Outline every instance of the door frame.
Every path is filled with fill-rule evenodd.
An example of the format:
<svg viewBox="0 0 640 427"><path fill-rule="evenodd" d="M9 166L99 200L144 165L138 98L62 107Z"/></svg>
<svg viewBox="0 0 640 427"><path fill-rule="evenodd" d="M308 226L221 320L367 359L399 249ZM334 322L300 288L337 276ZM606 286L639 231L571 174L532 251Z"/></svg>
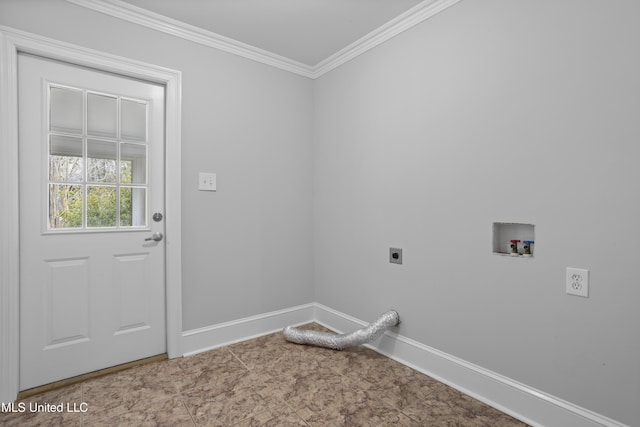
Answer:
<svg viewBox="0 0 640 427"><path fill-rule="evenodd" d="M0 389L0 402L13 402L19 393L19 237L18 112L18 53L27 53L161 84L165 86L165 240L165 266L167 351L169 358L181 356L182 315L181 232L181 72L129 59L66 43L0 25L0 194L2 198L0 205L0 297Z"/></svg>

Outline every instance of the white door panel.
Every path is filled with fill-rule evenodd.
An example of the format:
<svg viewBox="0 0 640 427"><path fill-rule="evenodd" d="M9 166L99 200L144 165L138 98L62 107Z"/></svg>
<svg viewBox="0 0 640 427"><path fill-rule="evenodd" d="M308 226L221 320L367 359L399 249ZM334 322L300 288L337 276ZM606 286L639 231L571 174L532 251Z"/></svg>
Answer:
<svg viewBox="0 0 640 427"><path fill-rule="evenodd" d="M87 284L89 280L89 258L79 258L78 259L54 260L44 260L46 277L43 283L43 317L46 322L45 349L63 345L74 344L89 340L89 309L88 305L89 297Z"/></svg>
<svg viewBox="0 0 640 427"><path fill-rule="evenodd" d="M164 233L164 221L152 221L153 212L164 212L164 88L158 85L28 55L19 55L20 261L20 388L25 389L126 362L166 352L164 241L144 240L156 232ZM63 164L64 173L53 172Z"/></svg>

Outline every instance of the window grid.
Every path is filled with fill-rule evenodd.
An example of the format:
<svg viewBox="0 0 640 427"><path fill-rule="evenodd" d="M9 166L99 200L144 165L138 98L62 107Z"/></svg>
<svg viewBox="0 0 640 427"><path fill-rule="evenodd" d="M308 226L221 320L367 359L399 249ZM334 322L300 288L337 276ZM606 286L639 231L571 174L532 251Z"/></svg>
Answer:
<svg viewBox="0 0 640 427"><path fill-rule="evenodd" d="M52 232L87 231L123 231L147 228L149 223L148 198L148 102L141 100L53 83L47 85L48 125L47 143L48 147L47 176L48 203L46 215L47 231ZM54 130L51 123L52 111L51 94L53 89L82 92L82 107L81 130ZM81 141L81 152L78 153L82 170L82 180L52 179L52 156L57 156L52 147L54 138L73 138ZM80 188L82 200L81 209L81 225L73 227L57 227L51 222L57 218L52 218L52 191L54 187ZM115 99L116 127L114 136L108 136L90 133L88 123L89 95L103 96ZM89 179L89 146L90 142L112 144L116 147L113 171L114 176L112 182L104 182ZM111 225L92 225L89 215L90 211L89 198L93 189L112 188L115 224ZM144 105L144 116L143 137L125 139L122 134L122 100ZM133 204L135 193L135 203L138 208L136 213L131 206L129 221L123 221L122 202L121 198L124 191L128 193ZM132 147L138 147L144 154L136 159L125 159L122 154L122 144ZM128 168L131 176L129 180L123 180L123 167ZM105 205L98 203L97 208L102 209ZM134 226L133 216L138 218ZM132 179L135 171L137 178Z"/></svg>

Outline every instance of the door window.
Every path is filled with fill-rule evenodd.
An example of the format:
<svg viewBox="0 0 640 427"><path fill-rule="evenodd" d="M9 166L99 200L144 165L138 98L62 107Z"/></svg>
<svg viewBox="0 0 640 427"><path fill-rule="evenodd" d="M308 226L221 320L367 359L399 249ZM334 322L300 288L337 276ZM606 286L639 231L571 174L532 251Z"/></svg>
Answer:
<svg viewBox="0 0 640 427"><path fill-rule="evenodd" d="M148 101L123 97L113 94L97 93L89 90L50 83L47 88L48 92L48 188L47 231L125 230L148 227L147 197L148 191Z"/></svg>

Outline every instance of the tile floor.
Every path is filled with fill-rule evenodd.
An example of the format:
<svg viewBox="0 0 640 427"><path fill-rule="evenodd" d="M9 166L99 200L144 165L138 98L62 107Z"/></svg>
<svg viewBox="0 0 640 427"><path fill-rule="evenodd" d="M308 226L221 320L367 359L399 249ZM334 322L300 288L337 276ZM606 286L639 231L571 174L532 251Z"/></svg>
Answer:
<svg viewBox="0 0 640 427"><path fill-rule="evenodd" d="M418 426L495 427L526 426L521 422L424 375L364 347L340 351L287 343L280 332L192 356L148 364L31 397L25 400L23 413L0 413L1 426L229 426ZM33 402L48 403L54 406L63 403L64 413L30 413ZM324 329L316 324L308 324L305 328ZM86 409L86 412L66 412L68 402L70 411Z"/></svg>

